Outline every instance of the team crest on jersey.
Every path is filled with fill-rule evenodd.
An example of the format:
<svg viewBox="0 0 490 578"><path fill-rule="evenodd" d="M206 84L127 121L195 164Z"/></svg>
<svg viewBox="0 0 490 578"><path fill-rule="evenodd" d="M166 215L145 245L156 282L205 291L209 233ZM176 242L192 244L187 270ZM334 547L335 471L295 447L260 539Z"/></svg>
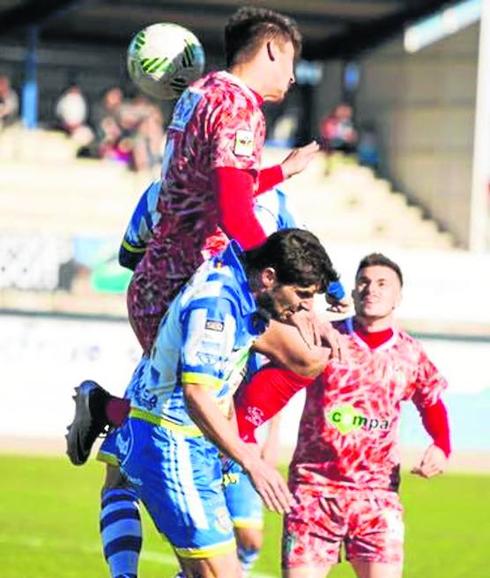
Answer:
<svg viewBox="0 0 490 578"><path fill-rule="evenodd" d="M234 149L234 153L238 156L251 156L253 152L254 148L254 143L253 132L246 130L237 130L235 136Z"/></svg>

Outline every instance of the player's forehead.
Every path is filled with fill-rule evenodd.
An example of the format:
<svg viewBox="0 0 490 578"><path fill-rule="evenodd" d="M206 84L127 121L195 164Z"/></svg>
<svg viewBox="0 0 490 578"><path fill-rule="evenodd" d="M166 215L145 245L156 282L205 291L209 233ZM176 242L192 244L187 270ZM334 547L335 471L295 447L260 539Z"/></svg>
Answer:
<svg viewBox="0 0 490 578"><path fill-rule="evenodd" d="M278 284L282 289L289 292L293 292L305 298L308 297L313 296L320 291L320 286L316 283L306 286L294 284Z"/></svg>
<svg viewBox="0 0 490 578"><path fill-rule="evenodd" d="M400 284L398 276L396 272L392 268L385 265L370 265L359 270L356 277L356 282L369 280L370 281L379 281L383 280L392 283L396 283Z"/></svg>

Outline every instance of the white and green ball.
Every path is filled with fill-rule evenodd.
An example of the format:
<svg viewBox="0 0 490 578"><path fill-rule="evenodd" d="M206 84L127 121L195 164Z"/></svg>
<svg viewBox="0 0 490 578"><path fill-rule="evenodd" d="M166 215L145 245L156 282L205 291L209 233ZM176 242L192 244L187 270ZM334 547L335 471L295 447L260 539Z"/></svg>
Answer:
<svg viewBox="0 0 490 578"><path fill-rule="evenodd" d="M191 32L182 26L171 23L158 23L146 27L138 32L132 39L129 45L127 55L127 64L129 75L138 88L146 94L158 99L169 100L178 98L185 89L202 75L205 63L205 56L203 48L197 37Z"/></svg>

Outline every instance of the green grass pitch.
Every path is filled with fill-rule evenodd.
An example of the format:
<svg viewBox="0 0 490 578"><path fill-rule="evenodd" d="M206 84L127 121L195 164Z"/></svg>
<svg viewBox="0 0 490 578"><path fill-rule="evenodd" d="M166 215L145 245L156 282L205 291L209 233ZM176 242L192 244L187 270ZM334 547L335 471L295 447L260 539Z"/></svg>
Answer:
<svg viewBox="0 0 490 578"><path fill-rule="evenodd" d="M98 496L103 474L103 465L93 462L82 468L75 468L65 459L54 457L27 457L0 455L0 574L2 578L105 578L109 576L101 554L98 532ZM428 481L406 474L402 486L402 498L406 512L406 563L405 578L490 578L490 477L467 475L449 475ZM172 578L176 568L170 548L158 536L145 515L143 556L140 568L140 578ZM268 513L266 520L266 543L254 576L262 578L279 576L279 552L280 518ZM348 564L344 562L330 574L335 578L354 576Z"/></svg>

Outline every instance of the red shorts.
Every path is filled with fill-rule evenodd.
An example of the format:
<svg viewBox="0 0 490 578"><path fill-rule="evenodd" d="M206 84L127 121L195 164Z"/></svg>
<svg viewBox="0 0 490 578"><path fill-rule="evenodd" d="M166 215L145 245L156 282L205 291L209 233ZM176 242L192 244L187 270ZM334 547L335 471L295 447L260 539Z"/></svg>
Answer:
<svg viewBox="0 0 490 578"><path fill-rule="evenodd" d="M149 353L157 334L159 325L175 296L195 272L203 260L200 249L195 247L194 242L186 242L184 237L179 244L168 242L157 248L151 247L152 254L145 256L138 266L130 282L127 293L127 302L129 321L145 353Z"/></svg>
<svg viewBox="0 0 490 578"><path fill-rule="evenodd" d="M381 490L363 491L346 489L330 488L315 492L310 488L304 488L297 486L293 492L297 502L290 513L285 517L282 550L282 563L284 568L303 567L321 567L339 562L341 557L341 546L345 545L346 559L393 564L402 562L404 533L403 512L398 495L393 492Z"/></svg>
<svg viewBox="0 0 490 578"><path fill-rule="evenodd" d="M224 250L228 241L227 237L218 229L211 235L204 238L196 232L195 236L183 233L176 239L170 237L166 238L160 233L160 238L149 246L144 257L137 267L129 285L127 293L127 304L129 321L145 353L149 353L157 334L160 322L166 313L173 299L195 272L204 260Z"/></svg>

